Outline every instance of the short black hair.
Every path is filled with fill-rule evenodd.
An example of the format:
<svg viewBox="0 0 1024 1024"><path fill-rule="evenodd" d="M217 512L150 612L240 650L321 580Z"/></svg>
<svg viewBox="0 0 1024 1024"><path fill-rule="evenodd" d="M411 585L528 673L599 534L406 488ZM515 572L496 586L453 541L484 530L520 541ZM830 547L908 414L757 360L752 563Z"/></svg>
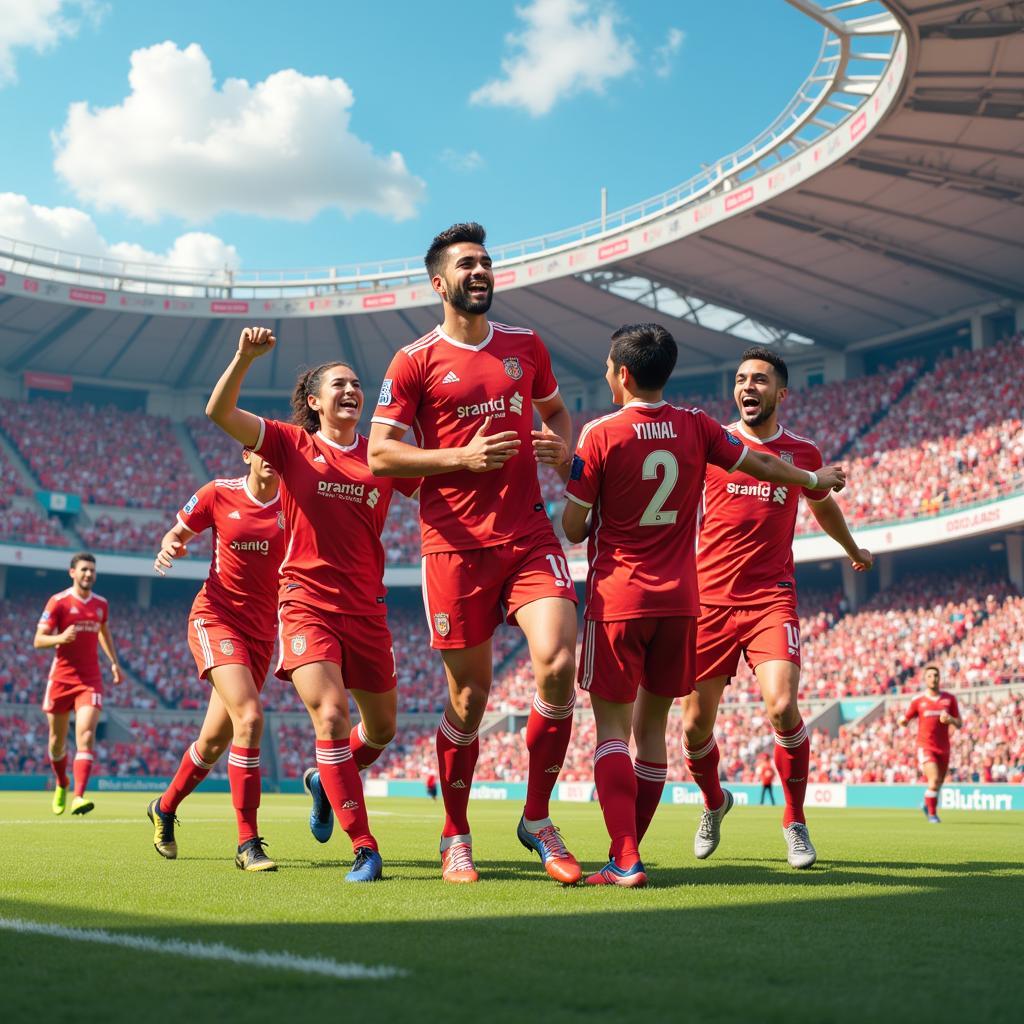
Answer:
<svg viewBox="0 0 1024 1024"><path fill-rule="evenodd" d="M676 365L678 354L678 347L672 335L661 325L653 323L641 323L622 326L612 334L610 356L614 369L625 366L641 389L647 391L663 389Z"/></svg>
<svg viewBox="0 0 1024 1024"><path fill-rule="evenodd" d="M763 346L753 346L746 349L742 354L740 361L755 360L766 362L773 366L781 386L788 387L788 368L782 357L775 352Z"/></svg>
<svg viewBox="0 0 1024 1024"><path fill-rule="evenodd" d="M78 563L83 561L90 562L95 566L96 562L95 556L89 552L82 551L72 555L70 562L70 567L73 571L76 568Z"/></svg>
<svg viewBox="0 0 1024 1024"><path fill-rule="evenodd" d="M939 666L935 663L929 663L924 666L924 673L934 670L941 679L941 671Z"/></svg>
<svg viewBox="0 0 1024 1024"><path fill-rule="evenodd" d="M486 232L482 225L476 222L464 222L455 224L435 236L426 253L424 261L428 274L432 277L440 273L443 268L444 259L447 249L453 245L467 242L484 245L486 238Z"/></svg>

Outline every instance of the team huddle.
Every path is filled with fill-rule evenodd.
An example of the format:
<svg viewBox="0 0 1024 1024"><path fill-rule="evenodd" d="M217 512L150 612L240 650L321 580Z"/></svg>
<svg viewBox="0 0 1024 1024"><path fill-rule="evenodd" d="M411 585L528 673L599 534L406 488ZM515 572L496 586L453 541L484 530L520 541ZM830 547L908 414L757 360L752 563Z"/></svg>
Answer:
<svg viewBox="0 0 1024 1024"><path fill-rule="evenodd" d="M613 333L605 374L616 411L586 424L573 449L572 424L544 345L532 330L488 321L495 280L480 225L458 224L434 238L424 262L445 310L442 325L396 353L383 381L367 438L357 432L365 397L356 369L341 361L302 372L292 398L292 423L264 419L237 405L248 368L279 342L267 328L247 328L207 404L207 416L239 444L247 475L208 483L183 505L156 558L155 571L165 574L198 533L215 534L210 572L189 613L188 640L200 677L211 686L205 720L166 791L147 807L158 854L174 859L176 811L224 753L238 828L237 866L246 871L276 870L258 828L263 711L259 694L278 643L277 677L291 682L311 715L316 761L304 774L313 837L327 843L337 822L353 844L354 861L346 882L380 879L384 863L368 817L360 772L370 767L395 736L398 707L396 652L387 624L381 535L395 490L418 500L422 529L423 591L432 647L439 651L449 694L436 736L437 776L445 811L439 850L444 881L477 882L469 804L493 670L492 635L503 621L523 630L537 683L525 733L529 762L526 800L516 835L556 882L574 885L584 874L552 819L549 806L570 741L577 686L589 694L597 729L593 779L610 840L608 863L585 882L634 887L648 882L639 850L667 782L667 716L682 699L686 766L705 797L693 851L701 860L713 854L734 798L720 783L714 726L721 697L744 656L758 681L775 736L774 758L784 794L783 833L790 865L806 869L817 859L803 811L811 744L797 704L801 653L792 546L800 495L858 572L871 569L872 555L857 546L832 495L847 483L841 467L824 465L815 445L778 424L789 378L782 358L763 347L745 351L735 377L738 420L725 428L700 411L668 404L662 395L677 362L677 346L668 331L655 324L628 325ZM65 744L71 709L76 713L73 814L93 809L86 792L103 689L96 649L101 645L121 681L105 601L93 593L95 558L81 553L71 563L72 588L50 599L36 634L35 645L57 651L44 698L56 784L52 810L65 810L68 785ZM937 796L948 761L948 727L961 725L955 698L938 690L939 669L928 666L928 694L914 700L907 718L919 716L927 813L937 821ZM566 482L563 534L573 543L588 541L582 651L576 663L577 597L565 555L541 499L536 464L550 465ZM360 712L354 728L348 715L350 695Z"/></svg>

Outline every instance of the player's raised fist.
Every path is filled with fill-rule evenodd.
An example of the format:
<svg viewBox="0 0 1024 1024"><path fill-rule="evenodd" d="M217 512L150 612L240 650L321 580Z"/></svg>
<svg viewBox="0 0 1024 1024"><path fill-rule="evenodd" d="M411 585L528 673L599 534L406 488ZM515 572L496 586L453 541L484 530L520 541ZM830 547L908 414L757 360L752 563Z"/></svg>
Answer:
<svg viewBox="0 0 1024 1024"><path fill-rule="evenodd" d="M873 567L874 558L873 554L866 549L861 548L857 550L857 556L851 559L852 568L856 571L861 572L869 571Z"/></svg>
<svg viewBox="0 0 1024 1024"><path fill-rule="evenodd" d="M276 344L276 339L271 329L262 327L248 327L243 329L239 339L238 350L241 355L250 359L257 358L271 351Z"/></svg>
<svg viewBox="0 0 1024 1024"><path fill-rule="evenodd" d="M838 465L824 467L816 472L818 483L818 489L827 490L841 491L846 486L846 474L842 467Z"/></svg>
<svg viewBox="0 0 1024 1024"><path fill-rule="evenodd" d="M521 442L515 431L506 431L491 435L487 434L492 422L492 416L487 416L476 433L470 441L461 451L460 461L463 467L477 473L489 472L501 467L518 452Z"/></svg>

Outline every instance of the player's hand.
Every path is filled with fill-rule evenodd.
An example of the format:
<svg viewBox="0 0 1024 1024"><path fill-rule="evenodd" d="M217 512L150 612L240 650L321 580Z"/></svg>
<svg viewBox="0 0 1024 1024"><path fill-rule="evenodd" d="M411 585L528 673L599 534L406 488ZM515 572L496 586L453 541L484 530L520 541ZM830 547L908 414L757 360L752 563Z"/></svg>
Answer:
<svg viewBox="0 0 1024 1024"><path fill-rule="evenodd" d="M548 465L556 468L565 465L569 459L568 447L562 438L544 424L540 431L531 431L532 442L535 458L538 463Z"/></svg>
<svg viewBox="0 0 1024 1024"><path fill-rule="evenodd" d="M276 344L276 339L271 329L259 327L249 327L242 330L239 340L238 347L239 354L245 358L252 360L270 352Z"/></svg>
<svg viewBox="0 0 1024 1024"><path fill-rule="evenodd" d="M173 560L187 555L187 547L182 543L178 541L172 541L171 543L163 547L158 553L154 562L154 569L160 576L165 576L167 571L172 567Z"/></svg>
<svg viewBox="0 0 1024 1024"><path fill-rule="evenodd" d="M836 491L840 491L845 487L846 481L846 474L842 467L838 465L834 465L821 468L815 472L818 480L818 489L823 490Z"/></svg>
<svg viewBox="0 0 1024 1024"><path fill-rule="evenodd" d="M855 557L851 557L851 563L854 571L861 572L869 571L873 566L874 557L872 553L866 549L857 549L857 553Z"/></svg>
<svg viewBox="0 0 1024 1024"><path fill-rule="evenodd" d="M521 443L516 431L506 431L491 435L486 434L492 422L492 416L487 416L474 436L462 450L461 462L464 468L477 473L489 472L500 468L510 459L518 453Z"/></svg>
<svg viewBox="0 0 1024 1024"><path fill-rule="evenodd" d="M945 711L940 712L939 720L940 724L944 725L948 725L951 721L951 716Z"/></svg>
<svg viewBox="0 0 1024 1024"><path fill-rule="evenodd" d="M62 646L69 645L75 641L77 634L78 626L73 624L67 627L64 631L57 635L56 640L56 646Z"/></svg>
<svg viewBox="0 0 1024 1024"><path fill-rule="evenodd" d="M124 677L120 665L116 663L111 665L112 683L114 685L119 685L124 681Z"/></svg>

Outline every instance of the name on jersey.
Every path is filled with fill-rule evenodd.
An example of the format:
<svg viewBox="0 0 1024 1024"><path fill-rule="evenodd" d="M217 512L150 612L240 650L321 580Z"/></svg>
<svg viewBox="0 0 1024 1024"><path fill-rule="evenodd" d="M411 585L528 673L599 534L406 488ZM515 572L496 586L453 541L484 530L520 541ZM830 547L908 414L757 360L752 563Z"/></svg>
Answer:
<svg viewBox="0 0 1024 1024"><path fill-rule="evenodd" d="M647 422L633 423L632 427L638 439L643 440L677 438L673 422L654 422Z"/></svg>
<svg viewBox="0 0 1024 1024"><path fill-rule="evenodd" d="M344 500L367 504L370 508L374 508L378 502L380 495L379 489L375 487L368 492L365 484L357 483L343 483L320 480L317 489L319 495L331 498L339 498Z"/></svg>
<svg viewBox="0 0 1024 1024"><path fill-rule="evenodd" d="M232 550L243 552L257 552L263 554L268 554L270 545L268 540L232 540L229 545Z"/></svg>
<svg viewBox="0 0 1024 1024"><path fill-rule="evenodd" d="M520 393L516 392L506 401L505 396L500 396L481 403L473 404L459 405L455 411L458 418L485 416L491 416L495 418L502 418L509 411L516 415L522 414L524 398Z"/></svg>

